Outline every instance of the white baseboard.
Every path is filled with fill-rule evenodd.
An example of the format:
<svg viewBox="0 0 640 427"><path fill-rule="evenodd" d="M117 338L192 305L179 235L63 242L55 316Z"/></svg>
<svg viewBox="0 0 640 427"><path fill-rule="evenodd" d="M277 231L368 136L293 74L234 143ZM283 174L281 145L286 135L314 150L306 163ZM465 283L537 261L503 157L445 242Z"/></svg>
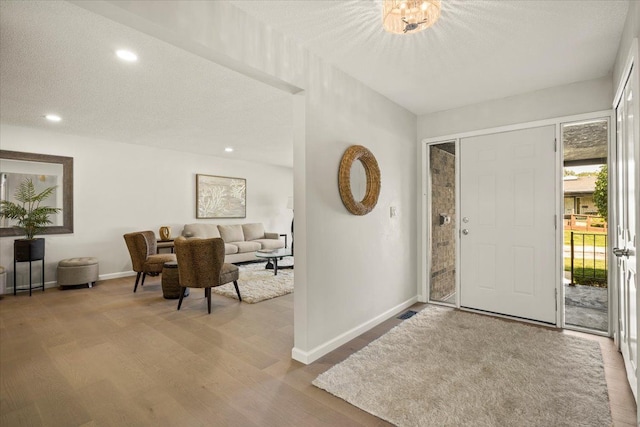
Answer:
<svg viewBox="0 0 640 427"><path fill-rule="evenodd" d="M57 286L57 282L55 281L48 281L50 282L45 282L44 287L46 289L53 288ZM12 284L7 284L5 290L5 295L8 295L13 294L13 284L11 283ZM28 286L27 288L25 284L25 287L21 288L19 287L17 292L21 292L28 291ZM33 284L32 282L32 287L35 286L40 286L42 282L34 282ZM33 292L42 292L40 287L36 288L38 289L33 289L32 293Z"/></svg>
<svg viewBox="0 0 640 427"><path fill-rule="evenodd" d="M292 358L304 364L309 364L374 327L416 303L419 297L415 296L408 300L355 327L332 339L318 346L307 352L295 347L292 350Z"/></svg>
<svg viewBox="0 0 640 427"><path fill-rule="evenodd" d="M99 280L105 280L119 278L133 276L137 274L136 272L132 271L123 271L125 272L120 272L105 274L100 274L99 276Z"/></svg>
<svg viewBox="0 0 640 427"><path fill-rule="evenodd" d="M124 272L119 272L115 273L103 274L99 275L99 280L106 280L125 277L134 276L137 274L133 271L126 271ZM46 290L47 289L57 287L57 281L47 281L44 286ZM5 291L5 295L13 294L13 283L6 285ZM20 288L20 292L23 292L25 289ZM38 283L34 283L34 285L38 285Z"/></svg>

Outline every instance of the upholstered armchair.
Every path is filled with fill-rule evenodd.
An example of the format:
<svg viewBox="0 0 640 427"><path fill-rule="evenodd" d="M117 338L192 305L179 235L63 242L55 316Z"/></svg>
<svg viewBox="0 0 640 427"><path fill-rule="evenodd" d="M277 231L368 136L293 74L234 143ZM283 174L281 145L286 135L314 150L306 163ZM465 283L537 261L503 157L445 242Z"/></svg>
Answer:
<svg viewBox="0 0 640 427"><path fill-rule="evenodd" d="M130 254L133 268L137 275L134 287L134 293L135 293L142 274L142 279L141 286L143 286L146 275L157 275L161 273L165 262L176 261L176 254L157 254L157 240L153 231L144 231L125 234L124 238Z"/></svg>
<svg viewBox="0 0 640 427"><path fill-rule="evenodd" d="M237 281L239 276L238 266L224 262L225 256L225 244L221 238L199 239L187 239L179 236L175 241L175 252L177 257L179 277L181 291L177 309L180 310L186 288L204 288L208 307L208 313L211 314L211 288L233 282L239 301L242 301Z"/></svg>

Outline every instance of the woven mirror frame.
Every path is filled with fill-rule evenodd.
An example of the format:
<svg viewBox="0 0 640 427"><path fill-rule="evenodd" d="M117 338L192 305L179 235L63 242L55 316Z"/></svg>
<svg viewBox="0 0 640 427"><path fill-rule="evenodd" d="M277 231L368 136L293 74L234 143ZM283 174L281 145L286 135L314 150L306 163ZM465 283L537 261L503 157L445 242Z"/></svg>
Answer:
<svg viewBox="0 0 640 427"><path fill-rule="evenodd" d="M381 185L380 172L376 158L366 147L359 145L353 145L346 150L340 162L338 178L340 196L344 205L349 212L355 215L364 215L373 210L377 203ZM355 200L351 187L351 167L355 161L360 161L365 171L366 177L366 192L364 198L360 201Z"/></svg>

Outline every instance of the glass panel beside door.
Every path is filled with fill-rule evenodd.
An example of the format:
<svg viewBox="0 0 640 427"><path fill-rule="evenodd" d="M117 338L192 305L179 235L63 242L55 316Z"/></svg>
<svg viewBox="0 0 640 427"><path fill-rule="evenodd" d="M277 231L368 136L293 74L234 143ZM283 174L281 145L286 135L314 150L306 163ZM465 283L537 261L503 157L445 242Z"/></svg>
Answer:
<svg viewBox="0 0 640 427"><path fill-rule="evenodd" d="M455 280L456 274L456 223L455 219L456 211L455 199L456 191L456 170L455 165L456 161L455 142L449 142L429 146L430 211L430 242L429 277L429 300L439 302L455 304L456 300L455 296L456 286Z"/></svg>
<svg viewBox="0 0 640 427"><path fill-rule="evenodd" d="M563 150L563 182L564 202L563 241L564 253L563 257L564 273L564 323L567 328L586 329L605 333L609 332L608 243L608 173L607 162L609 142L609 122L608 117L584 121L562 124L561 131Z"/></svg>

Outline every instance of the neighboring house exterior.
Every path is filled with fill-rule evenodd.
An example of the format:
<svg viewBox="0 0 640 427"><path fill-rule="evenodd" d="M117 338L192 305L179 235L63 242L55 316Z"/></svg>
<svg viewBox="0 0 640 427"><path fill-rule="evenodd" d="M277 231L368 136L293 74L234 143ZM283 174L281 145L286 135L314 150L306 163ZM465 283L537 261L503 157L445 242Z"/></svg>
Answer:
<svg viewBox="0 0 640 427"><path fill-rule="evenodd" d="M577 214L599 216L598 211L593 199L593 195L595 188L595 183L598 176L564 176L564 212L565 216Z"/></svg>

